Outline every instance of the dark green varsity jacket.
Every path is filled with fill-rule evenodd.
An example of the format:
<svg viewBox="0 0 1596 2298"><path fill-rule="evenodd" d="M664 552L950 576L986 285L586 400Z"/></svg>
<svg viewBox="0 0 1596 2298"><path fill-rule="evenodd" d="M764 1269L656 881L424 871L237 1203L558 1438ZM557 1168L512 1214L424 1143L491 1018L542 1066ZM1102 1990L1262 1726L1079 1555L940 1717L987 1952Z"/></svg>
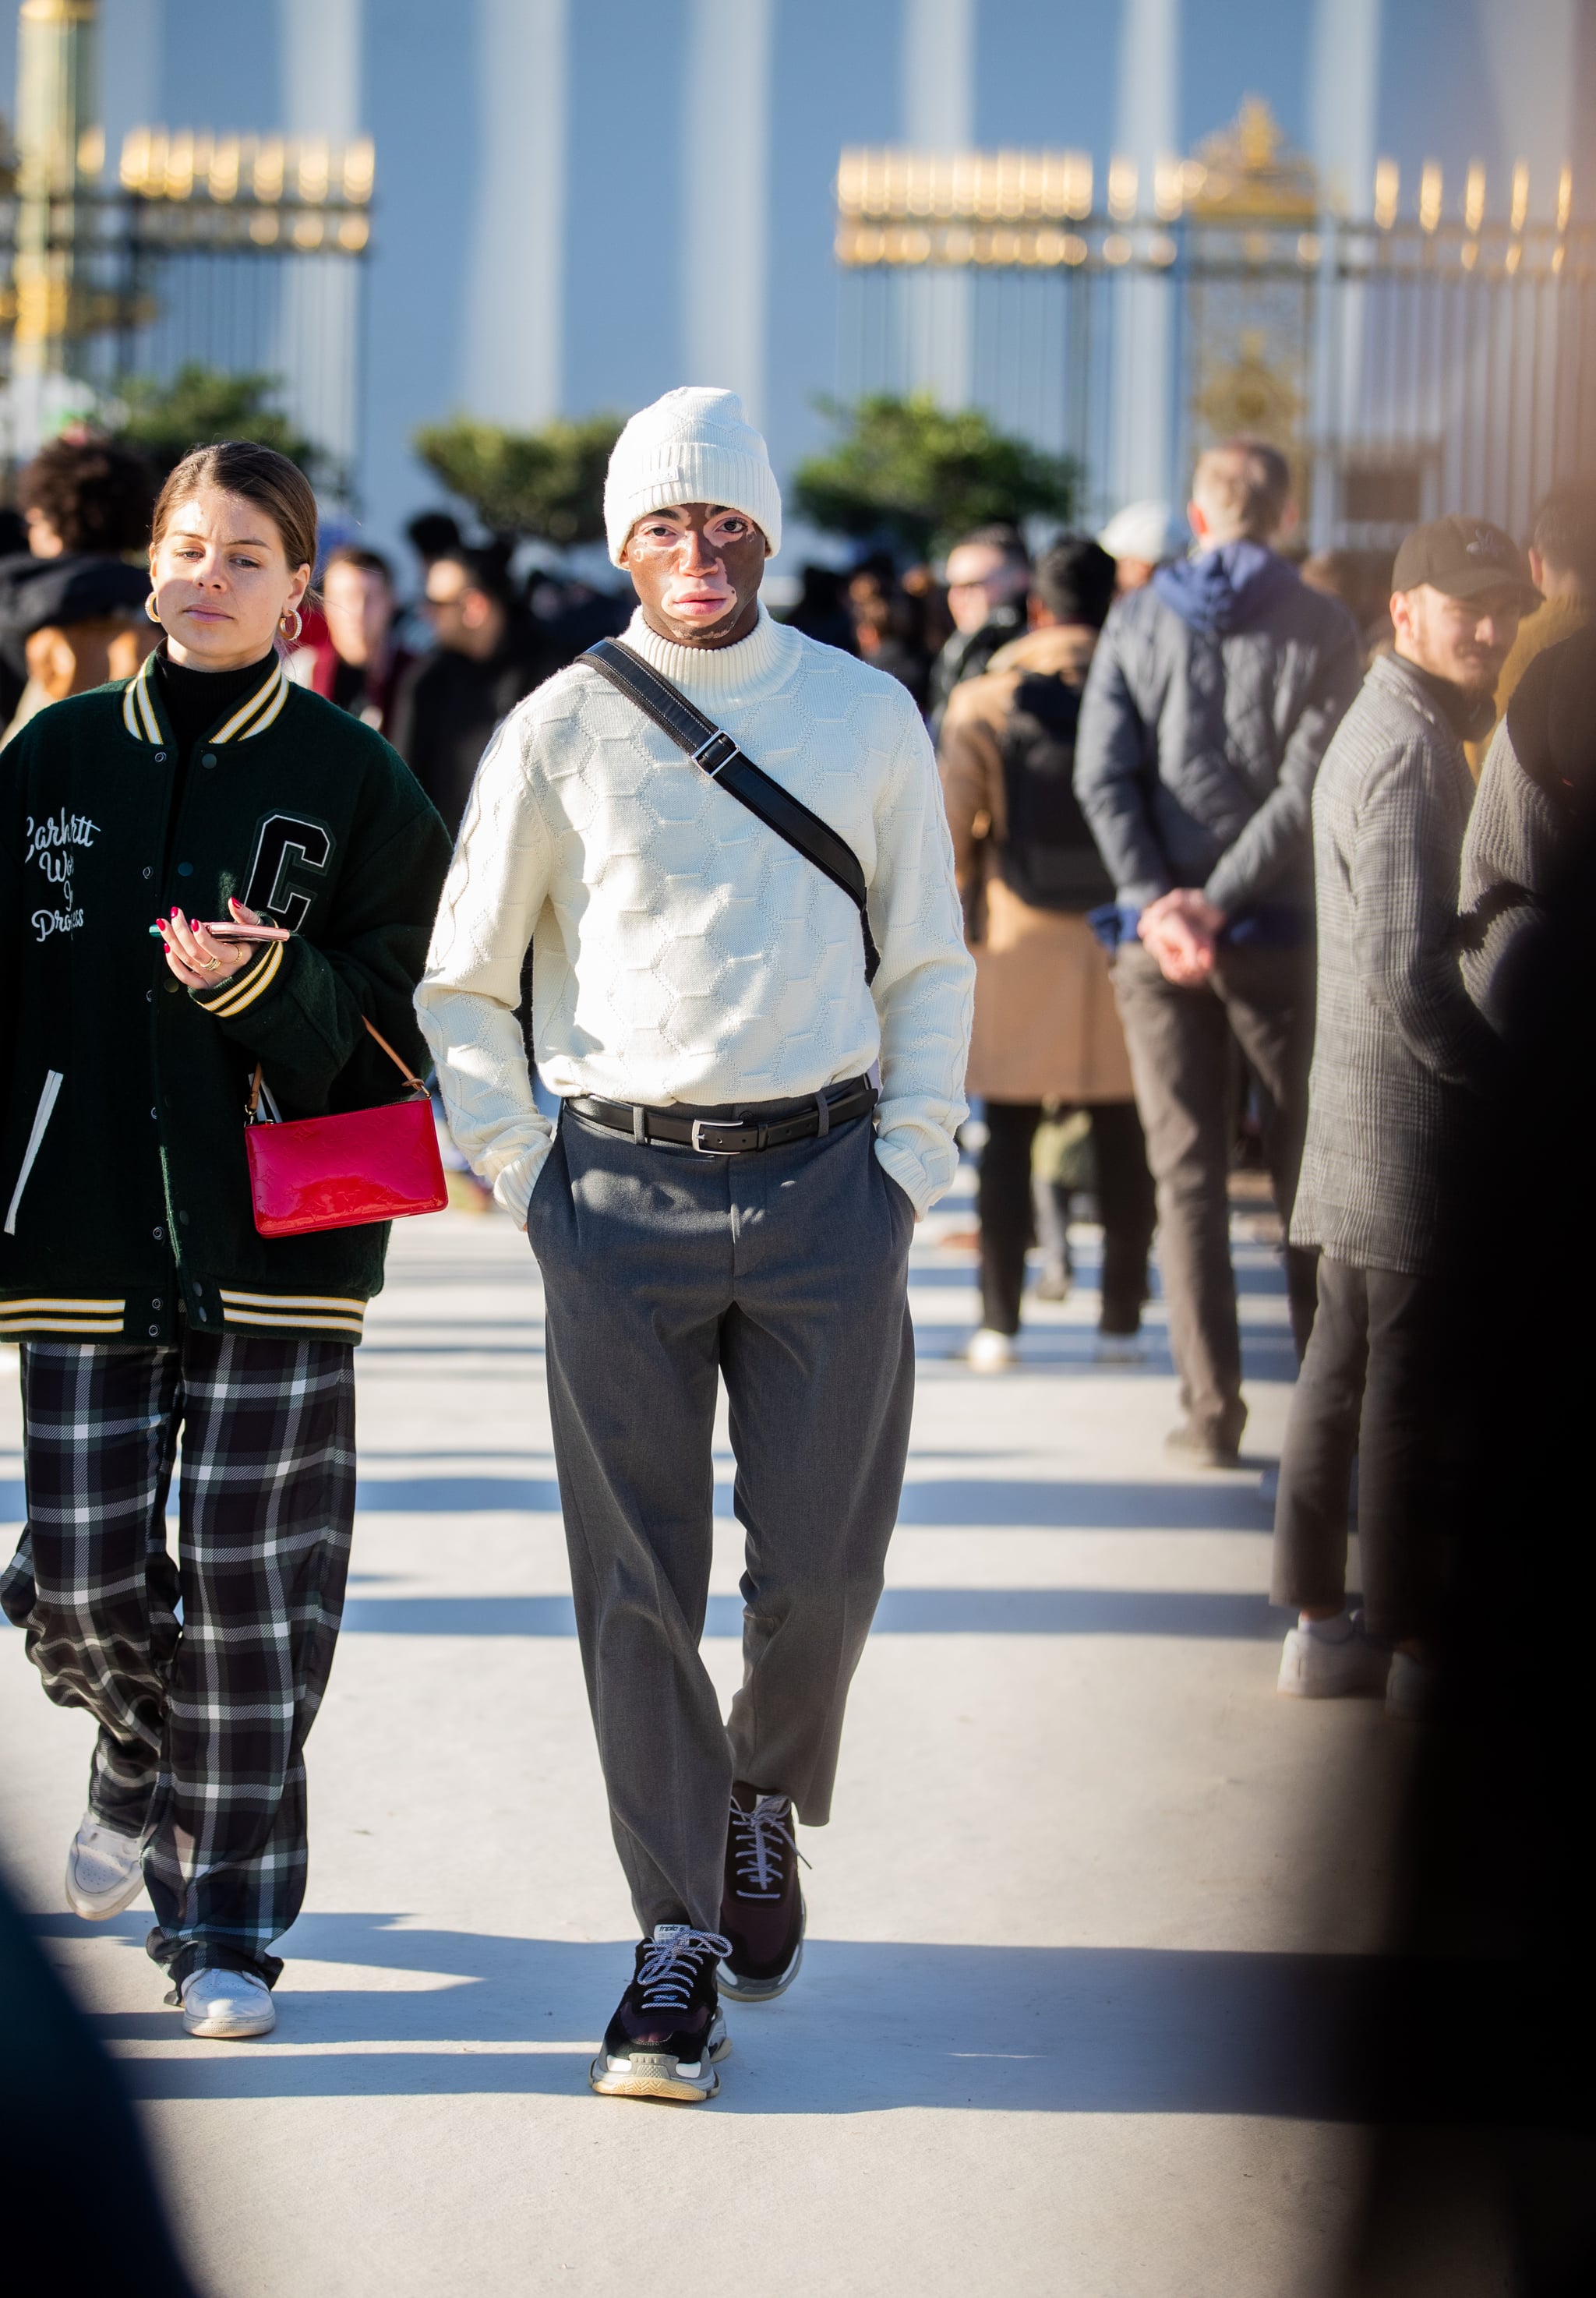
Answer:
<svg viewBox="0 0 1596 2298"><path fill-rule="evenodd" d="M400 757L373 730L291 682L281 665L194 749L175 820L170 819L178 765L151 659L137 677L50 707L0 755L0 1335L172 1343L181 1307L196 1330L360 1338L364 1302L380 1288L388 1228L379 1224L268 1241L253 1227L244 1142L244 1100L257 1060L285 1119L378 1104L404 1089L362 1025L365 1014L415 1069L426 1059L411 1008L450 850L442 825ZM149 924L176 905L197 919L223 918L231 894L293 931L212 991L189 993L173 978Z"/></svg>

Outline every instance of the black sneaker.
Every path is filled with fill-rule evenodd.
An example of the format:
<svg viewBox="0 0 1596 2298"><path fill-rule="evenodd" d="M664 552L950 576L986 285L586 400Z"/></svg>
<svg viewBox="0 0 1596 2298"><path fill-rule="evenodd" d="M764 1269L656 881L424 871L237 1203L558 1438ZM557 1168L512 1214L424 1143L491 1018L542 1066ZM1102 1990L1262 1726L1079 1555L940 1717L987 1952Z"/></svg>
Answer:
<svg viewBox="0 0 1596 2298"><path fill-rule="evenodd" d="M802 1958L806 1912L797 1876L799 1860L790 1798L761 1794L740 1782L732 1789L721 1926L732 1944L719 1969L719 1988L738 2002L767 2001L781 1994L797 1977Z"/></svg>
<svg viewBox="0 0 1596 2298"><path fill-rule="evenodd" d="M724 1937L680 1924L660 1924L636 1949L636 1972L605 2033L603 2046L590 2069L590 2086L600 2095L700 2103L715 2095L720 2085L715 2063L729 2054L732 2046L718 2004L715 1965L731 1945Z"/></svg>

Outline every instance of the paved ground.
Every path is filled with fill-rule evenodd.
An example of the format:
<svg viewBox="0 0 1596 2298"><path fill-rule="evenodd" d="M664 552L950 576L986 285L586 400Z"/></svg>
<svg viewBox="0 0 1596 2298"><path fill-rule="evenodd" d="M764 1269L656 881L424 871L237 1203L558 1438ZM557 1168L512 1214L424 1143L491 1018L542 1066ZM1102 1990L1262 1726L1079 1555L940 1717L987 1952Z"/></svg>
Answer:
<svg viewBox="0 0 1596 2298"><path fill-rule="evenodd" d="M1095 1367L1092 1293L1035 1314L1015 1375L977 1380L954 1357L976 1317L972 1255L939 1239L969 1222L955 1203L921 1232L913 1279L922 1357L914 1447L887 1595L854 1695L833 1826L807 1835L812 1943L801 1985L781 2005L731 2011L736 2048L715 2107L690 2112L595 2100L584 2069L629 1965L630 1918L608 1840L573 1632L542 1380L540 1295L524 1240L500 1218L451 1213L403 1227L360 1361L363 1475L353 1602L312 1753L311 1910L289 1935L276 2036L233 2047L186 2041L141 1949L145 1903L99 1930L60 1912L60 1865L80 1807L87 1726L45 1706L13 1636L0 1665L11 1873L142 2102L193 2256L215 2298L563 2291L608 2298L667 2279L713 2292L771 2286L814 2298L1035 2290L1066 2298L1273 2298L1317 2288L1346 2213L1357 2149L1314 2048L1343 2017L1378 1925L1378 1881L1366 1857L1395 1790L1397 1735L1369 1704L1304 1709L1272 1695L1279 1619L1266 1609L1268 1517L1253 1475L1183 1477L1161 1455L1174 1395L1159 1313L1145 1368ZM1274 1254L1237 1220L1255 1453L1277 1452L1292 1360ZM725 1491L707 1652L724 1688L737 1667L737 1543ZM0 1518L20 1513L19 1416L9 1376L0 1405Z"/></svg>

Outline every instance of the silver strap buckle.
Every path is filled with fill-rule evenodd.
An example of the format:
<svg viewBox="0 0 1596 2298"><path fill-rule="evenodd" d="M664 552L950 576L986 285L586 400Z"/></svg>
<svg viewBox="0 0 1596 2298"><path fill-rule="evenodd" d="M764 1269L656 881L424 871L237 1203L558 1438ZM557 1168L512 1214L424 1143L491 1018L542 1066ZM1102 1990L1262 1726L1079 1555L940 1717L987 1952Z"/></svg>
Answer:
<svg viewBox="0 0 1596 2298"><path fill-rule="evenodd" d="M724 1120L692 1120L690 1131L690 1145L695 1153L709 1156L730 1156L740 1153L738 1150L710 1148L700 1140L700 1135L707 1126L710 1130L722 1130L740 1128L746 1121L741 1113L738 1113Z"/></svg>
<svg viewBox="0 0 1596 2298"><path fill-rule="evenodd" d="M724 730L716 729L690 754L693 762L699 765L713 777L719 773L737 753L737 744ZM724 746L719 756L713 756L718 746Z"/></svg>

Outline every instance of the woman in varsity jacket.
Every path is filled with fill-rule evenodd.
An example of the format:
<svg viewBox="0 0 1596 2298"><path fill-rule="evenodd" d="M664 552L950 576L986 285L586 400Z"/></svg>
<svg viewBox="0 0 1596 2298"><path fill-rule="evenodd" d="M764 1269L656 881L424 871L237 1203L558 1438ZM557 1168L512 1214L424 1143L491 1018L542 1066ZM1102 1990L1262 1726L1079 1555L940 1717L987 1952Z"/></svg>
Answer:
<svg viewBox="0 0 1596 2298"><path fill-rule="evenodd" d="M21 1343L28 1525L0 1593L52 1699L97 1719L87 1809L68 1857L66 1897L80 1916L108 1918L147 1887L158 1918L149 1951L168 1971L189 2033L235 2038L271 2028L276 1940L299 1912L306 1874L304 1741L325 1688L341 1614L354 1494L352 1345L382 1276L388 1229L377 1224L268 1241L254 1228L244 1137L244 1111L256 1065L285 1119L391 1101L396 1080L364 1017L413 1063L422 1054L410 1009L449 851L441 823L398 756L371 729L289 681L283 657L316 561L316 503L296 467L259 445L194 450L169 479L154 514L149 611L166 634L135 679L59 703L30 722L0 762L0 1333ZM178 1559L165 1549L164 1503L182 1432ZM285 928L287 939L241 941L208 930L217 921Z"/></svg>

